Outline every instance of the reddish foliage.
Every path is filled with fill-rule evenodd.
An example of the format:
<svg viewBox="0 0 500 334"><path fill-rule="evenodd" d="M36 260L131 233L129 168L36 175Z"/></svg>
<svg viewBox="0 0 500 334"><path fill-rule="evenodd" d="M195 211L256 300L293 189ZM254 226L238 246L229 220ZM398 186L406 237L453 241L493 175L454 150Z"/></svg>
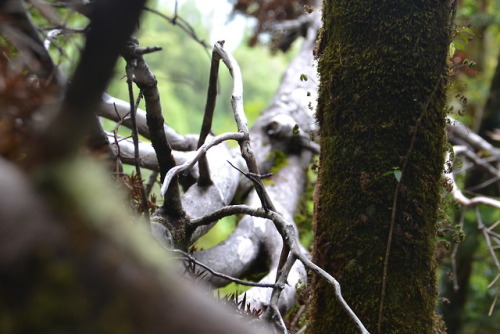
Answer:
<svg viewBox="0 0 500 334"><path fill-rule="evenodd" d="M313 0L236 0L233 9L235 11L255 18L259 21L253 35L249 41L249 45L253 46L257 43L259 35L269 30L269 29L273 24L289 20L295 19L306 12L306 7L312 5Z"/></svg>
<svg viewBox="0 0 500 334"><path fill-rule="evenodd" d="M142 201L141 192L144 182L134 173L129 174L119 173L116 176L117 182L123 184L126 190L130 207L137 213L141 213L144 212L144 209ZM147 205L151 215L157 207L157 199L155 194L152 194L148 200Z"/></svg>
<svg viewBox="0 0 500 334"><path fill-rule="evenodd" d="M28 141L31 137L33 121L32 117L36 110L46 103L52 98L55 87L48 85L42 80L34 76L28 74L27 70L23 68L16 68L16 53L10 46L0 46L0 146L0 155L11 161L20 162L27 154Z"/></svg>
<svg viewBox="0 0 500 334"><path fill-rule="evenodd" d="M456 50L451 58L452 71L451 75L456 76L460 73L462 73L469 77L475 77L479 71L474 67L475 63L471 61L467 58L467 53L463 51Z"/></svg>

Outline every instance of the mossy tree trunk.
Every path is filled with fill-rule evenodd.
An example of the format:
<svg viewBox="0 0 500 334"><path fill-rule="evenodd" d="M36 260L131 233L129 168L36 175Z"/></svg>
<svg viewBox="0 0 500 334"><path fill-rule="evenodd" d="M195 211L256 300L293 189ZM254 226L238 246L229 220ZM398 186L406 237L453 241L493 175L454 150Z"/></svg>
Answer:
<svg viewBox="0 0 500 334"><path fill-rule="evenodd" d="M450 9L448 0L395 0L377 1L325 0L323 6L323 29L319 50L319 71L321 79L317 115L321 131L321 148L319 179L316 202L314 260L340 280L344 297L371 333L432 333L435 329L436 318L434 310L437 297L434 256L436 224L440 199L440 180L444 162L445 126L444 109L447 71L446 60L449 41L448 20ZM310 333L357 333L356 327L336 301L331 288L318 278L313 278ZM387 272L386 285L380 329L378 325L384 269L395 196L397 196ZM386 174L395 169L403 173L398 187L398 172Z"/></svg>

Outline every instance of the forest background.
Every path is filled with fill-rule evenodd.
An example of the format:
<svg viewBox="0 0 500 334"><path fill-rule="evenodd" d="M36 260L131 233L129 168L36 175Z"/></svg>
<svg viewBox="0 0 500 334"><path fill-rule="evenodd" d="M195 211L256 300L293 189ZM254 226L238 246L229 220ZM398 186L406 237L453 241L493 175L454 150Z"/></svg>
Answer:
<svg viewBox="0 0 500 334"><path fill-rule="evenodd" d="M200 12L196 1L189 0L178 4L177 14L193 28L191 35L154 13L145 12L136 36L143 46L160 46L163 50L147 56L148 63L158 80L166 122L181 134L198 133L202 122L209 77L211 38L219 39L210 35L211 26L220 22L213 22L212 12ZM495 145L499 147L500 134L494 130L500 127L500 111L487 107L500 97L500 0L464 0L458 2L456 17L457 30L450 52L450 84L448 94L449 115L463 123ZM450 305L446 300L454 279L465 267L465 286L463 290L464 306L460 311L457 329L452 323L448 324L449 333L498 333L500 329L500 312L497 300L500 294L499 270L481 233L477 227L478 213L474 210L459 210L450 198L443 220L448 223L442 225L444 234L449 230L465 232L465 240L457 244L449 235L439 239L440 265L440 311L445 313ZM241 14L233 14L247 26L240 44L231 51L242 69L246 111L250 126L270 101L279 85L281 76L300 48L297 42L285 53L274 48L271 36L264 33L259 35L253 46L248 45L257 24L255 19L249 18L243 20ZM212 128L215 134L235 130L230 102L232 79L227 71L221 71L218 100L226 102L218 103ZM55 49L50 51L63 71L71 73L83 43L83 38L73 35L65 41L57 41L65 52ZM311 247L312 235L310 223L312 215L312 199L311 192L316 176L312 168L308 174L309 196L305 196L303 205L296 218L301 234L301 241L305 247ZM214 227L211 232L197 242L196 249L206 249L225 239L235 227L236 218L225 218ZM124 75L125 61L120 60L117 65L112 83L108 90L111 95L126 101L128 97L127 83ZM500 210L486 206L477 206L483 223L489 226L500 220ZM455 165L458 184L465 188L468 163L464 160ZM172 16L172 1L149 2L150 7ZM89 22L81 16L67 18L73 27L83 27ZM498 180L485 190L487 195L498 197ZM227 293L244 291L244 287L233 284L220 291ZM114 130L116 123L104 121L104 127L110 131ZM118 133L125 137L130 136L130 131L121 126ZM481 193L484 189L469 189L469 194ZM34 15L35 22L43 25L44 19ZM133 173L133 167L125 166L125 173ZM159 185L152 190L159 197ZM148 172L142 176L147 180Z"/></svg>

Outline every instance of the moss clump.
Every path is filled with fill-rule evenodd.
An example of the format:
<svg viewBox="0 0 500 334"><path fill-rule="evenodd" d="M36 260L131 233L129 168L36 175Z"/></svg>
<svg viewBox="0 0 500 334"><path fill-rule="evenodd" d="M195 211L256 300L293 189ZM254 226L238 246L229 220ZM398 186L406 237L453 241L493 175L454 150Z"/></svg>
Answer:
<svg viewBox="0 0 500 334"><path fill-rule="evenodd" d="M268 161L272 161L272 166L270 169L270 173L276 174L277 173L283 168L288 165L289 165L289 163L287 159L287 155L282 151L277 149L271 151L268 155L266 159Z"/></svg>

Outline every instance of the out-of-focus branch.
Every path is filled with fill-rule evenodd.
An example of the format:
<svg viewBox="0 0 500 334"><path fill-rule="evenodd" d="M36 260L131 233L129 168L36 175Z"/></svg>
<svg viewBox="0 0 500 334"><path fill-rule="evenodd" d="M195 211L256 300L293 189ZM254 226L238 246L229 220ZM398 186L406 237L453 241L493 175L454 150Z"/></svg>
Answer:
<svg viewBox="0 0 500 334"><path fill-rule="evenodd" d="M193 27L185 20L176 13L173 18L154 9L146 7L145 10L159 16L164 19L171 24L178 26L182 30L195 41L205 48L207 51L210 47L210 45L199 37L196 33Z"/></svg>
<svg viewBox="0 0 500 334"><path fill-rule="evenodd" d="M124 3L117 0L96 2L90 18L92 27L86 35L86 42L79 62L67 91L59 113L51 124L42 131L40 138L43 148L38 154L42 154L44 159L63 159L74 152L87 132L95 115L94 111L99 103L102 94L113 72L114 66L121 50L137 25L140 14L145 1L141 0L128 1Z"/></svg>
<svg viewBox="0 0 500 334"><path fill-rule="evenodd" d="M449 118L447 130L449 134L449 141L454 145L467 145L475 151L484 151L495 157L500 160L500 149L497 148L480 136L475 133L464 124L456 120Z"/></svg>
<svg viewBox="0 0 500 334"><path fill-rule="evenodd" d="M44 45L24 5L24 1L20 0L5 0L0 3L0 14L2 17L0 24L0 30L3 36L7 38L20 52L21 56L25 58L23 66L25 65L41 78L48 81L55 79L56 82L60 80L58 71Z"/></svg>
<svg viewBox="0 0 500 334"><path fill-rule="evenodd" d="M500 201L494 199L489 197L483 196L475 196L471 198L466 197L463 193L461 189L457 185L455 179L452 174L448 175L444 175L448 182L452 187L451 194L456 201L462 205L468 207L473 207L479 205L485 205L500 209Z"/></svg>
<svg viewBox="0 0 500 334"><path fill-rule="evenodd" d="M130 128L131 126L131 119L129 115L129 106L127 102L113 97L107 94L103 94L102 102L97 109L97 114L102 117L118 122L122 122L123 125ZM163 128L168 141L174 150L183 151L190 151L196 149L196 138L193 136L187 136L179 134L174 130L164 123ZM146 120L146 112L138 108L136 115L136 121L138 130L141 135L149 139L151 138Z"/></svg>
<svg viewBox="0 0 500 334"><path fill-rule="evenodd" d="M0 193L0 207L2 214L0 226L0 289L2 296L2 310L7 310L14 332L39 332L49 330L55 332L92 332L104 322L112 325L119 319L119 324L135 332L163 333L167 329L172 333L233 334L270 333L265 327L251 328L237 321L233 315L195 287L189 286L174 275L170 263L165 263L163 250L155 244L141 225L133 225L123 228L123 223L131 219L121 201L116 198L108 177L99 173L100 169L86 161L85 169L79 161L63 171L70 174L62 176L84 182L75 188L84 191L72 193L66 198L72 209L61 210L67 214L55 214L46 206L47 198L42 198L30 183L31 179L20 173L16 167L0 158L0 182L4 191ZM76 313L68 310L67 302L76 298L85 306ZM41 294L51 301L52 308L43 308L43 304L31 302ZM41 313L45 316L40 319L26 320L27 315ZM61 281L61 268L64 268L64 282ZM76 186L68 184L69 188ZM96 312L101 316L95 317Z"/></svg>
<svg viewBox="0 0 500 334"><path fill-rule="evenodd" d="M141 169L140 167L139 150L139 141L137 128L135 118L136 109L142 97L141 92L139 95L135 104L134 102L133 85L132 81L133 75L133 68L127 63L126 71L128 91L129 91L130 107L130 113L132 121L132 137L134 145L134 165L139 184L140 191L141 203L139 211L143 213L146 221L149 225L150 219L149 214L148 201L144 187Z"/></svg>

